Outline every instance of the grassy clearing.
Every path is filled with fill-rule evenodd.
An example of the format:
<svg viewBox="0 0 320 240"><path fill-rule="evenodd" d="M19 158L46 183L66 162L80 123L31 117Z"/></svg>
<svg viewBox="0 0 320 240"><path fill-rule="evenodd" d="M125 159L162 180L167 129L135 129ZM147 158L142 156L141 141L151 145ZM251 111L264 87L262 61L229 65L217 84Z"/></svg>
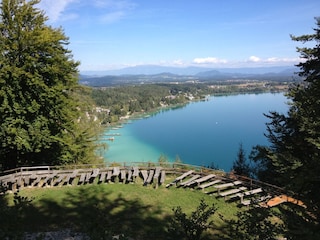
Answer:
<svg viewBox="0 0 320 240"><path fill-rule="evenodd" d="M224 222L220 219L219 214L223 215L225 219L229 219L234 218L235 214L239 210L235 203L225 203L223 199L218 199L196 190L173 188L168 189L163 186L155 189L150 186L145 187L139 184L97 184L72 187L68 186L57 188L27 188L20 191L20 195L27 198L32 199L32 203L21 215L19 227L21 231L45 231L66 228L73 228L79 231L100 231L104 229L117 233L125 232L130 236L142 236L149 235L159 236L159 239L164 239L165 227L173 213L172 208L179 206L187 213L194 211L203 198L208 205L214 204L218 209L213 218L215 225L215 233L224 227ZM10 194L8 198L14 198Z"/></svg>

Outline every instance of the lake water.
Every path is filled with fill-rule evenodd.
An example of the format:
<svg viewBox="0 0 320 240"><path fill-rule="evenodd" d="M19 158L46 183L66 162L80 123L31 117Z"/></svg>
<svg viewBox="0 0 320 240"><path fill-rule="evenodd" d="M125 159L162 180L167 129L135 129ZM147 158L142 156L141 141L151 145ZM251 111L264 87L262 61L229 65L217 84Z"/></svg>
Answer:
<svg viewBox="0 0 320 240"><path fill-rule="evenodd" d="M161 154L163 154L168 157L169 161L174 161L178 155L183 163L205 166L211 166L212 164L226 171L230 171L233 162L236 158L240 142L248 155L253 147L258 144L263 145L269 144L264 136L266 129L265 123L269 120L262 114L271 111L276 111L282 113L286 113L288 108L287 99L283 94L279 93L275 94L269 93L264 94L248 94L225 96L210 97L208 101L191 103L183 107L166 110L161 111L146 118L132 121L121 128L117 129L106 130L105 134L119 134L114 141L106 141L110 149L100 154L109 162L157 162Z"/></svg>

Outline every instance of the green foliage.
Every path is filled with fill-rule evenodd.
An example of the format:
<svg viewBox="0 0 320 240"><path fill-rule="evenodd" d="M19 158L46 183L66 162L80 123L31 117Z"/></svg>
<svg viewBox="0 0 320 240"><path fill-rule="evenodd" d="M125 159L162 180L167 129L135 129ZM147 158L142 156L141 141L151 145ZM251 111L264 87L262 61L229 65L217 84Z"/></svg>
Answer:
<svg viewBox="0 0 320 240"><path fill-rule="evenodd" d="M10 206L8 199L8 195L5 189L1 187L0 192L0 223L1 221L0 228L0 239L22 239L23 233L20 229L15 226L22 224L23 219L27 214L28 210L31 206L32 199L20 195L18 192L14 193L13 202L13 206Z"/></svg>
<svg viewBox="0 0 320 240"><path fill-rule="evenodd" d="M162 153L158 159L158 163L167 163L169 161L167 156L163 154Z"/></svg>
<svg viewBox="0 0 320 240"><path fill-rule="evenodd" d="M177 163L181 163L179 164L183 163L183 162L178 154L177 156L176 154L175 161L173 162Z"/></svg>
<svg viewBox="0 0 320 240"><path fill-rule="evenodd" d="M304 61L297 65L300 69L299 75L305 80L301 83L297 84L290 89L288 96L291 99L290 108L286 115L275 112L265 115L271 120L267 125L267 137L272 146L266 147L258 146L255 151L252 157L263 168L260 172L260 176L267 177L261 180L269 180L273 183L284 186L288 189L298 193L303 200L308 206L308 211L312 212L314 216L314 221L319 222L320 216L320 196L318 192L320 181L319 175L320 169L320 110L319 106L320 102L320 70L319 66L320 62L320 18L316 18L317 28L314 29L315 33L298 37L292 36L292 40L304 43L317 44L313 47L302 47L297 49ZM268 176L269 171L272 177Z"/></svg>
<svg viewBox="0 0 320 240"><path fill-rule="evenodd" d="M230 240L236 239L239 240L277 240L284 231L283 225L280 222L277 216L277 214L270 209L264 208L254 208L247 211L239 212L237 216L236 220L225 220L227 227L228 236L221 237L221 239Z"/></svg>
<svg viewBox="0 0 320 240"><path fill-rule="evenodd" d="M124 86L109 88L94 89L92 93L92 97L97 105L111 110L103 116L101 114L104 123L110 123L119 121L120 118L129 114L151 111L164 106L179 104L184 104L190 100L185 95L191 95L198 99L202 96L210 93L210 89L206 86L202 85L188 84L143 84L145 85L131 86Z"/></svg>
<svg viewBox="0 0 320 240"><path fill-rule="evenodd" d="M202 199L199 205L196 210L192 212L190 216L183 212L180 206L173 208L174 215L168 227L168 231L172 239L180 239L197 240L201 239L203 232L212 227L214 221L210 221L210 217L215 213L216 209L213 204L211 208L206 204L204 200Z"/></svg>
<svg viewBox="0 0 320 240"><path fill-rule="evenodd" d="M85 131L76 123L81 115L81 103L75 99L78 84L77 69L79 63L74 61L70 51L67 47L69 43L67 38L61 29L55 29L45 25L47 18L34 6L40 1L36 0L27 1L13 0L2 0L0 8L0 114L0 140L1 144L0 157L3 168L12 168L23 165L56 164L64 164L77 161L79 157L85 156L87 151L82 142L79 146L79 140L88 139L83 135Z"/></svg>
<svg viewBox="0 0 320 240"><path fill-rule="evenodd" d="M244 151L242 143L240 143L239 148L236 159L233 163L232 170L238 175L240 175L250 177L252 176L251 172L251 168L248 162L247 161L245 150Z"/></svg>

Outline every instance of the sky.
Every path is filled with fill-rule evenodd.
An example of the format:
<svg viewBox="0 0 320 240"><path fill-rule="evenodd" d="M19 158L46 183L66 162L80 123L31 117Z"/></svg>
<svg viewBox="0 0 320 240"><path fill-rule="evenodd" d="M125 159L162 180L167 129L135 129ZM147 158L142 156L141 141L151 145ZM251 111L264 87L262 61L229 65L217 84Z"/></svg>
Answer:
<svg viewBox="0 0 320 240"><path fill-rule="evenodd" d="M252 0L107 0L43 0L36 6L43 10L49 19L47 24L56 27L62 27L70 42L68 48L72 51L74 60L80 61L79 71L104 71L139 65L156 65L182 67L194 66L215 68L277 66L292 66L300 61L296 48L300 43L291 40L290 35L299 36L305 34L312 34L316 26L314 17L320 16L320 0L270 0L266 1Z"/></svg>

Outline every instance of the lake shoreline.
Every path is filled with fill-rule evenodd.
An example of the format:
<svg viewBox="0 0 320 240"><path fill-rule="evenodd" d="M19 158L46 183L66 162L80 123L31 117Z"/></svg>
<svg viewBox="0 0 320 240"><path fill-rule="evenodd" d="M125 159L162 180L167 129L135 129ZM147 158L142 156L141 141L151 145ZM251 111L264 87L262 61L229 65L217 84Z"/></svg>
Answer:
<svg viewBox="0 0 320 240"><path fill-rule="evenodd" d="M214 166L225 171L229 171L231 163L235 158L239 143L242 142L246 148L247 154L253 145L262 144L267 144L263 134L265 130L265 123L267 120L262 113L267 113L268 105L273 110L280 109L280 106L286 108L283 104L274 102L274 98L284 102L285 98L283 94L265 93L263 94L237 94L220 96L212 95L208 101L192 101L187 104L184 104L176 109L172 106L160 109L140 115L122 122L120 128L106 128L105 133L118 133L114 140L106 142L109 146L109 150L102 155L106 162L157 162L161 155L167 156L169 162L174 162L178 156L183 163L208 167ZM262 109L258 106L262 103ZM189 126L198 126L194 128Z"/></svg>

